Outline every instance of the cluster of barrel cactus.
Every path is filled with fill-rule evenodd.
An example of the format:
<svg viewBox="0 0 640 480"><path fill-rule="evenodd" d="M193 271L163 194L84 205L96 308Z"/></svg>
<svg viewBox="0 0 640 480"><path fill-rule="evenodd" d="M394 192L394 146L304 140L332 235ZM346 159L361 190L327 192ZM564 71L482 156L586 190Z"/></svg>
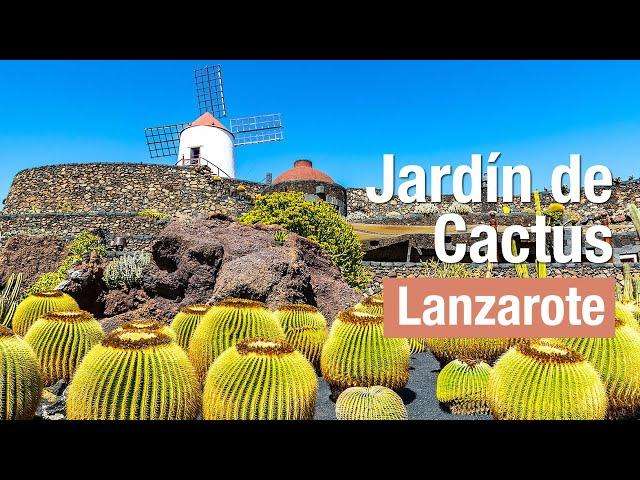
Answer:
<svg viewBox="0 0 640 480"><path fill-rule="evenodd" d="M58 290L50 290L29 295L17 305L12 321L12 328L15 333L24 337L29 329L36 320L43 315L50 312L79 310L78 304L70 295Z"/></svg>
<svg viewBox="0 0 640 480"><path fill-rule="evenodd" d="M187 351L190 344L192 336L196 328L200 323L204 315L208 312L211 307L210 305L202 304L195 304L182 308L175 316L171 324L171 328L176 334L178 344Z"/></svg>
<svg viewBox="0 0 640 480"><path fill-rule="evenodd" d="M428 338L426 341L427 346L437 360L443 365L457 358L462 358L479 359L491 364L517 342L517 339L501 338Z"/></svg>
<svg viewBox="0 0 640 480"><path fill-rule="evenodd" d="M294 348L302 353L312 364L317 369L319 369L320 357L323 346L328 336L326 320L322 313L314 306L303 304L287 304L279 307L275 310L274 314L285 334L286 339Z"/></svg>

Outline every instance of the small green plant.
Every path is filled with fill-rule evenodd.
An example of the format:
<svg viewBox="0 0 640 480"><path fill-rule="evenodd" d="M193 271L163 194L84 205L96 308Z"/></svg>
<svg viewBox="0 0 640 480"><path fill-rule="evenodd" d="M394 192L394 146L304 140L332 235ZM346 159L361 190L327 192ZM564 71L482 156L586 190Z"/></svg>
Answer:
<svg viewBox="0 0 640 480"><path fill-rule="evenodd" d="M38 359L43 375L45 385L50 385L61 379L70 380L85 354L96 344L100 342L103 335L102 327L92 315L82 310L64 311L50 312L40 317L29 329L24 338L34 351Z"/></svg>
<svg viewBox="0 0 640 480"><path fill-rule="evenodd" d="M33 418L40 400L43 387L43 382L37 358L33 351L25 341L5 326L0 325L0 420L29 420Z"/></svg>
<svg viewBox="0 0 640 480"><path fill-rule="evenodd" d="M284 245L288 237L288 235L286 231L282 230L279 230L274 233L274 241L280 245Z"/></svg>
<svg viewBox="0 0 640 480"><path fill-rule="evenodd" d="M75 255L81 258L88 254L92 251L96 251L100 257L104 257L106 254L106 248L101 243L101 239L97 235L84 231L75 236L71 243L67 247L68 252L72 255Z"/></svg>
<svg viewBox="0 0 640 480"><path fill-rule="evenodd" d="M509 214L511 213L511 209L510 206L505 204L505 205L502 206L502 213L505 214Z"/></svg>
<svg viewBox="0 0 640 480"><path fill-rule="evenodd" d="M142 251L144 252L136 252L117 258L112 261L105 267L104 272L103 279L105 283L110 289L121 288L132 288L140 285L144 268L151 263L151 253Z"/></svg>
<svg viewBox="0 0 640 480"><path fill-rule="evenodd" d="M351 225L347 223L331 204L320 201L314 202L305 200L303 192L276 192L266 195L258 195L255 200L254 207L239 219L243 224L277 224L289 231L318 242L321 248L329 253L344 279L353 287L363 287L369 284L370 276L361 262L364 254L361 248L361 244Z"/></svg>
<svg viewBox="0 0 640 480"><path fill-rule="evenodd" d="M246 187L243 185L238 185L236 189L236 190L238 193L242 193L246 191Z"/></svg>
<svg viewBox="0 0 640 480"><path fill-rule="evenodd" d="M20 293L22 285L22 273L15 274L11 273L7 278L0 294L0 324L8 328L11 328L12 320L15 310L21 299Z"/></svg>
<svg viewBox="0 0 640 480"><path fill-rule="evenodd" d="M526 214L535 214L535 209L530 207L525 207L521 209L521 213Z"/></svg>
<svg viewBox="0 0 640 480"><path fill-rule="evenodd" d="M479 278L484 277L484 272L479 268L471 268L461 263L453 263L451 264L442 262L436 259L432 259L422 262L422 267L421 276L429 278Z"/></svg>
<svg viewBox="0 0 640 480"><path fill-rule="evenodd" d="M491 368L487 363L474 359L455 359L444 367L438 375L436 385L436 398L444 407L454 414L471 415L488 413L489 409L487 402L487 389Z"/></svg>
<svg viewBox="0 0 640 480"><path fill-rule="evenodd" d="M414 210L414 213L419 214L425 215L426 216L431 215L435 215L439 213L439 209L438 209L437 205L436 205L432 203L424 203L417 205Z"/></svg>
<svg viewBox="0 0 640 480"><path fill-rule="evenodd" d="M338 398L336 402L336 418L340 420L408 420L408 413L401 397L395 392L387 387L379 386L372 386L370 387L351 387L343 391Z"/></svg>
<svg viewBox="0 0 640 480"><path fill-rule="evenodd" d="M562 204L556 203L551 203L543 212L544 215L548 217L551 223L562 220L565 212L565 208Z"/></svg>
<svg viewBox="0 0 640 480"><path fill-rule="evenodd" d="M71 420L196 420L201 404L201 392L196 374L183 349L167 335L153 331L137 330L112 332L90 350L76 371L69 388L67 403L67 418Z"/></svg>
<svg viewBox="0 0 640 480"><path fill-rule="evenodd" d="M147 208L139 211L138 216L147 218L162 219L167 219L171 217L171 215L169 214L163 213L159 211L156 209L151 208Z"/></svg>
<svg viewBox="0 0 640 480"><path fill-rule="evenodd" d="M209 420L310 420L314 416L318 384L316 373L307 359L284 340L276 340L257 337L243 340L226 350L215 360L208 373L204 387L203 406L203 418Z"/></svg>
<svg viewBox="0 0 640 480"><path fill-rule="evenodd" d="M450 213L462 215L468 214L472 213L472 209L469 205L465 204L462 204L456 201L455 201L448 207L447 211Z"/></svg>

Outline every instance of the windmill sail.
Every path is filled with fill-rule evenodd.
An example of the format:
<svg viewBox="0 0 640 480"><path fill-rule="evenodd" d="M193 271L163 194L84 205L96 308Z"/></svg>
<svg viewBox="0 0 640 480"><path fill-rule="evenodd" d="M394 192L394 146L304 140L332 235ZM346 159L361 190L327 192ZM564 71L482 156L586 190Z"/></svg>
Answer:
<svg viewBox="0 0 640 480"><path fill-rule="evenodd" d="M235 138L234 145L238 146L270 142L283 140L283 129L280 112L275 114L267 114L255 116L232 119L230 121L230 129Z"/></svg>
<svg viewBox="0 0 640 480"><path fill-rule="evenodd" d="M179 123L177 124L145 128L145 135L147 144L151 158L156 158L172 156L177 156L178 154L180 133L191 124L187 123Z"/></svg>
<svg viewBox="0 0 640 480"><path fill-rule="evenodd" d="M199 67L194 68L194 74L197 100L200 115L206 112L212 112L215 118L225 118L227 114L224 96L222 78L222 72L220 64L211 66Z"/></svg>

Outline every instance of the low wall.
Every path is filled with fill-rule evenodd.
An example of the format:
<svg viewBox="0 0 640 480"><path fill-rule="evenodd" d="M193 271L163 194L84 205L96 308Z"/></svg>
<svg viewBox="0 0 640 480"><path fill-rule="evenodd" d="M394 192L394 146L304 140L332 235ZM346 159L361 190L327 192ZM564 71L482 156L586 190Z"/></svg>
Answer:
<svg viewBox="0 0 640 480"><path fill-rule="evenodd" d="M149 247L155 237L167 224L171 220L142 217L133 213L94 213L80 213L58 214L49 213L33 214L6 214L0 215L0 245L4 245L7 239L19 234L32 235L48 235L69 241L77 234L84 231L100 229L106 241L110 242L115 236L126 236L128 240L128 248L137 250Z"/></svg>
<svg viewBox="0 0 640 480"><path fill-rule="evenodd" d="M623 279L622 268L622 263L606 264L596 264L584 263L574 264L570 263L566 264L552 263L547 265L548 277L587 277L604 278L615 277L620 283ZM412 278L421 276L422 263L391 262L362 262L372 272L372 282L369 293L376 293L380 291L382 282L384 277ZM517 277L513 263L500 263L493 266L492 277ZM640 274L640 263L630 265L633 274ZM535 264L528 264L530 272L535 272ZM484 265L470 264L467 266L484 268Z"/></svg>

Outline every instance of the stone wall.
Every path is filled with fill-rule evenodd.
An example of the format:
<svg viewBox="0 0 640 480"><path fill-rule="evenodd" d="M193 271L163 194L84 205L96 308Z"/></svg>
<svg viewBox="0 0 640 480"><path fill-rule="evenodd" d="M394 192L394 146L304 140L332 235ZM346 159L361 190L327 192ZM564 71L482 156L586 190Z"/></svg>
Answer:
<svg viewBox="0 0 640 480"><path fill-rule="evenodd" d="M4 213L51 212L136 212L149 207L170 214L209 214L218 212L237 217L251 208L253 196L262 191L265 185L234 179L216 180L208 168L179 167L155 164L111 163L89 163L85 164L68 164L39 167L21 171L15 177L4 205ZM244 187L245 192L237 192L240 185Z"/></svg>
<svg viewBox="0 0 640 480"><path fill-rule="evenodd" d="M566 264L553 263L547 265L548 277L591 277L602 278L615 277L620 283L623 279L621 263L609 264L592 264L588 263ZM421 276L422 263L390 262L363 262L366 268L372 272L372 283L369 289L368 293L376 293L380 291L382 282L384 277L412 278ZM493 265L492 277L517 277L513 264L503 263ZM640 263L631 263L631 270L633 275L640 275ZM469 264L468 267L473 267L485 269L484 265ZM530 272L535 272L535 264L528 264Z"/></svg>
<svg viewBox="0 0 640 480"><path fill-rule="evenodd" d="M143 217L133 213L74 213L64 214L42 213L40 214L6 214L0 215L0 246L4 246L7 239L20 234L33 235L48 235L70 241L77 233L100 229L105 239L108 243L116 236L126 236L128 240L128 248L137 250L148 248L160 230L165 227L169 220Z"/></svg>

